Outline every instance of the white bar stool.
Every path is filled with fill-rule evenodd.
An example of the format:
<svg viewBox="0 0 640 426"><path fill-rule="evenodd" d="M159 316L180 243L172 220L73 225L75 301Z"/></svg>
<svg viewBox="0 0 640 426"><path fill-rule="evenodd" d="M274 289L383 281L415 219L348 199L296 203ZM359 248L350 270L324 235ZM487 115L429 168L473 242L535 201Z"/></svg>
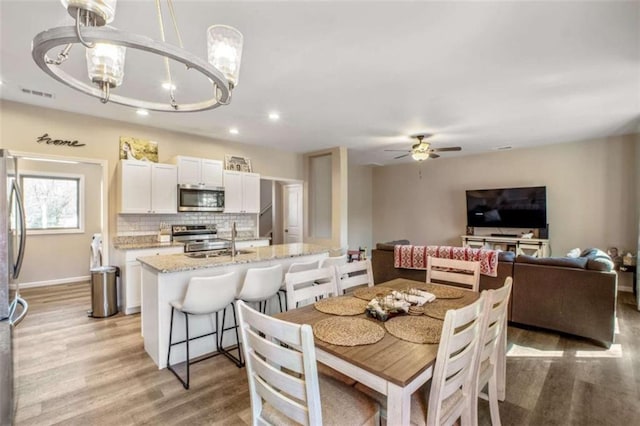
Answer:
<svg viewBox="0 0 640 426"><path fill-rule="evenodd" d="M208 277L192 277L189 281L185 295L183 300L170 302L172 307L170 327L169 346L167 358L167 367L180 381L185 389L189 389L190 371L190 365L220 354L224 355L236 364L240 369L243 365L234 301L236 293L236 286L233 280L234 271L223 275ZM215 313L216 320L215 331L194 337L189 337L189 315L210 315ZM189 349L189 341L205 337L215 335L216 352L208 356L200 357L193 361L190 360ZM170 364L171 348L176 345L186 343L186 380L184 380ZM174 314L176 310L185 314L185 339L177 342L172 343L173 323ZM238 354L237 358L226 349L222 347L222 339L224 331L235 328ZM234 320L234 326L224 328L226 309L231 304ZM221 310L223 312L221 329L218 315Z"/></svg>
<svg viewBox="0 0 640 426"><path fill-rule="evenodd" d="M260 311L266 314L267 301L278 294L282 281L282 265L278 264L270 267L258 268L251 268L247 270L241 290L237 294L236 299L251 303L257 303Z"/></svg>

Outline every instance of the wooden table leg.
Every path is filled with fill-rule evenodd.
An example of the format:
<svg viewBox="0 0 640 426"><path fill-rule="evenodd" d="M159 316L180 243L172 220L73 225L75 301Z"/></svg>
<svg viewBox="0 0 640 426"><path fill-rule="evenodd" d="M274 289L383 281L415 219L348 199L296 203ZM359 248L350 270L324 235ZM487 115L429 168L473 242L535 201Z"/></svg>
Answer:
<svg viewBox="0 0 640 426"><path fill-rule="evenodd" d="M388 383L387 402L387 425L410 425L410 410L411 394L407 388L402 388L392 383Z"/></svg>

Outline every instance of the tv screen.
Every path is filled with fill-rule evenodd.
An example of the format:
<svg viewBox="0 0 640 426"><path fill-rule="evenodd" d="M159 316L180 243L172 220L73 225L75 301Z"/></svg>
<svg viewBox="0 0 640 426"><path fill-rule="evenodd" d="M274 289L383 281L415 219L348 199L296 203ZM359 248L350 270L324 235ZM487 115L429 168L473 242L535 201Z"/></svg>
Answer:
<svg viewBox="0 0 640 426"><path fill-rule="evenodd" d="M546 186L534 187L472 190L466 190L467 214L467 226L473 227L538 228L545 228L547 223L546 212Z"/></svg>

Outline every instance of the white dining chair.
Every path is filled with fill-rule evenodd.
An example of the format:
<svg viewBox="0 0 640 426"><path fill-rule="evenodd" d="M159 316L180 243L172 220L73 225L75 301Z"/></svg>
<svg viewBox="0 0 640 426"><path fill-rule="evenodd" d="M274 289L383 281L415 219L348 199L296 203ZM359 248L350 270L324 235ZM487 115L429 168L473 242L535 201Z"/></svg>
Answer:
<svg viewBox="0 0 640 426"><path fill-rule="evenodd" d="M319 267L322 268L334 266L341 266L347 264L348 259L346 254L343 254L345 255L324 258L320 263Z"/></svg>
<svg viewBox="0 0 640 426"><path fill-rule="evenodd" d="M305 305L311 303L320 298L334 296L338 295L334 268L328 268L316 269L298 272L290 272L285 275L285 281L287 293L287 302L288 306L294 309L300 306L300 304Z"/></svg>
<svg viewBox="0 0 640 426"><path fill-rule="evenodd" d="M269 299L277 295L280 288L282 277L282 265L278 264L273 266L260 268L251 268L247 270L242 287L237 294L236 299L244 301L258 304L258 309L265 314Z"/></svg>
<svg viewBox="0 0 640 426"><path fill-rule="evenodd" d="M479 353L476 362L476 375L477 385L474 400L472 418L477 419L478 397L489 400L490 408L491 422L493 426L501 426L498 402L499 398L504 400L504 395L500 396L498 390L500 372L503 368L503 378L506 373L506 360L505 356L506 348L507 316L507 311L512 285L512 277L507 277L502 288L487 291L487 298L485 302L485 310L482 323L482 337L480 342ZM487 385L487 394L481 391Z"/></svg>
<svg viewBox="0 0 640 426"><path fill-rule="evenodd" d="M479 299L471 304L461 308L447 311L444 321L431 381L413 393L411 397L410 421L412 425L452 425L460 418L462 426L475 425L473 414L473 406L475 402L476 374L475 364L481 339L481 331L486 296L484 292ZM372 397L381 404L382 418L386 417L386 396L357 382L355 388ZM387 419L389 424L393 424L393 419Z"/></svg>
<svg viewBox="0 0 640 426"><path fill-rule="evenodd" d="M239 317L250 395L253 425L278 424L331 425L379 425L379 407L375 402L353 388L331 378L318 375L313 332L311 326L289 323L260 313L252 309L242 302L238 302Z"/></svg>
<svg viewBox="0 0 640 426"><path fill-rule="evenodd" d="M242 358L239 345L237 349L239 353L237 357L231 354L227 349L222 347L222 339L225 330L235 329L236 335L236 341L239 341L235 308L233 303L236 295L236 285L233 279L234 271L223 275L207 277L193 277L189 280L184 299L170 302L172 308L171 315L169 337L169 345L167 357L167 367L178 379L183 385L185 389L189 389L190 383L190 365L220 354L225 355L235 363L238 367L242 367ZM215 326L212 332L196 336L189 336L189 317L199 315L212 315L215 314ZM208 336L215 336L216 352L206 357L199 357L193 362L190 358L190 342ZM171 364L171 347L181 344L186 344L186 379L183 379ZM184 315L185 333L185 338L173 343L174 314L176 310ZM234 326L225 328L224 327L227 306L232 306ZM219 321L219 312L223 312L222 322Z"/></svg>
<svg viewBox="0 0 640 426"><path fill-rule="evenodd" d="M337 280L338 284L338 294L344 294L346 290L353 287L366 285L370 287L374 286L374 282L371 261L368 259L360 261L356 261L339 266L336 267Z"/></svg>
<svg viewBox="0 0 640 426"><path fill-rule="evenodd" d="M480 262L459 260L455 259L438 258L430 256L427 259L426 282L431 283L435 282L441 284L454 283L468 288L473 291L477 292L479 288Z"/></svg>
<svg viewBox="0 0 640 426"><path fill-rule="evenodd" d="M286 273L292 273L304 271L309 270L318 269L319 265L319 260L307 262L302 262L292 263L289 267ZM280 297L282 293L285 299L285 310L288 310L288 302L286 284L283 276L282 279L281 286L278 293L278 297L280 305L282 311L281 301Z"/></svg>

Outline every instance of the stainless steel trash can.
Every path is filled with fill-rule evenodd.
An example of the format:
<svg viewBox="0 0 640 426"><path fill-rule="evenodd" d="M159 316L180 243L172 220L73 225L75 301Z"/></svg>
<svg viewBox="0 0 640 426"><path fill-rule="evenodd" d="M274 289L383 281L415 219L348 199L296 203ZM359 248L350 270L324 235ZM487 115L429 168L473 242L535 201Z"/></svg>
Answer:
<svg viewBox="0 0 640 426"><path fill-rule="evenodd" d="M91 309L88 313L89 316L96 318L102 318L111 316L118 313L117 296L117 278L119 275L119 268L114 266L103 266L90 269L91 275Z"/></svg>

